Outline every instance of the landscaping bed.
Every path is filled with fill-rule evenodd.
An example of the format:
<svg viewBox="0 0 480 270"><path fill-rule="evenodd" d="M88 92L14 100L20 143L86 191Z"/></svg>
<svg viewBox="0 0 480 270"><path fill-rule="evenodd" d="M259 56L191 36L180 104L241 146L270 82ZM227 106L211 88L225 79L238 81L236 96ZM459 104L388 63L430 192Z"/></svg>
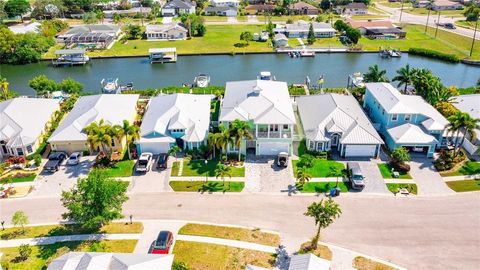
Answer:
<svg viewBox="0 0 480 270"><path fill-rule="evenodd" d="M223 186L223 181L208 181L206 184L205 181L170 181L170 185L174 191L185 192L209 192L207 193L214 192L241 192L245 186L244 182L225 181L225 186Z"/></svg>
<svg viewBox="0 0 480 270"><path fill-rule="evenodd" d="M210 237L228 239L249 242L265 245L272 246L278 246L280 243L280 238L278 234L263 232L258 229L252 229L232 227L220 226L213 225L199 224L188 223L179 230L179 234L186 235L193 235Z"/></svg>
<svg viewBox="0 0 480 270"><path fill-rule="evenodd" d="M377 164L383 178L387 179L391 179L396 178L393 176L392 167L390 164L384 163ZM407 172L397 172L399 173L399 177L396 179L412 179L411 175Z"/></svg>
<svg viewBox="0 0 480 270"><path fill-rule="evenodd" d="M22 270L26 269L31 270L43 270L56 258L71 251L109 252L132 253L137 243L137 240L102 240L100 241L80 241L62 242L48 245L36 246L31 246L32 252L27 260L23 261L18 261L19 254L18 247L6 248L1 248L0 251L4 254L1 259L1 263L4 269L15 270Z"/></svg>
<svg viewBox="0 0 480 270"><path fill-rule="evenodd" d="M386 185L389 191L393 193L394 194L398 193L398 190L401 188L406 188L410 193L411 194L417 195L417 185L408 183L409 184L395 183L387 183Z"/></svg>
<svg viewBox="0 0 480 270"><path fill-rule="evenodd" d="M311 248L311 242L309 241L310 242L303 243L298 253L301 254L311 253L321 258L331 261L332 259L332 252L329 248L329 247L319 244L317 245L317 249L313 250Z"/></svg>
<svg viewBox="0 0 480 270"><path fill-rule="evenodd" d="M173 251L174 257L174 262L184 262L188 267L188 269L202 270L215 269L220 269L243 270L247 264L250 264L261 267L272 268L275 260L274 256L270 253L232 247L221 245L183 241L178 240L175 244Z"/></svg>
<svg viewBox="0 0 480 270"><path fill-rule="evenodd" d="M461 180L457 181L448 181L446 182L447 186L456 192L458 192L479 191L480 189L480 180Z"/></svg>
<svg viewBox="0 0 480 270"><path fill-rule="evenodd" d="M382 263L371 260L361 256L356 256L358 257L355 257L352 263L354 268L360 270L396 270L396 268L386 265Z"/></svg>
<svg viewBox="0 0 480 270"><path fill-rule="evenodd" d="M105 233L109 234L130 233L143 233L143 224L140 222L126 223L114 222L116 223L111 223L102 227L98 230L91 230L85 229L74 224L55 225L33 226L26 226L24 229L25 232L21 233L22 229L18 227L14 228L5 228L5 230L0 230L0 239L5 240L16 238L30 238L52 236L72 235L79 234Z"/></svg>
<svg viewBox="0 0 480 270"><path fill-rule="evenodd" d="M313 162L313 166L309 168L306 168L306 172L308 173L313 177L330 177L331 172L330 167L334 167L340 170L344 170L345 168L344 164L341 163L333 160L315 159ZM298 160L293 160L292 162L294 174L296 177L296 175Z"/></svg>
<svg viewBox="0 0 480 270"><path fill-rule="evenodd" d="M34 181L37 175L35 173L25 172L17 172L10 176L6 177L0 179L0 183L5 183L5 181L9 180L13 183L27 182L31 182Z"/></svg>
<svg viewBox="0 0 480 270"><path fill-rule="evenodd" d="M468 161L461 167L457 170L452 172L441 172L440 174L445 177L450 176L456 176L471 175L480 174L480 162Z"/></svg>
<svg viewBox="0 0 480 270"><path fill-rule="evenodd" d="M308 182L303 185L303 186L299 184L296 184L296 188L302 193L325 193L330 192L330 189L336 187L337 182ZM348 192L350 188L351 187L350 182L344 182L340 180L338 183L338 187L340 188L341 192Z"/></svg>

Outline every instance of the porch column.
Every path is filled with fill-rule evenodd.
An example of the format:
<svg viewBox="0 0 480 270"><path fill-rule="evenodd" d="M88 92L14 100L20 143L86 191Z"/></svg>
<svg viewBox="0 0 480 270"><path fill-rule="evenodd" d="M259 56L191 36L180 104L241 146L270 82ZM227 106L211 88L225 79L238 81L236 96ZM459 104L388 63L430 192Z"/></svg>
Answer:
<svg viewBox="0 0 480 270"><path fill-rule="evenodd" d="M267 125L267 138L270 138L270 125L271 124Z"/></svg>
<svg viewBox="0 0 480 270"><path fill-rule="evenodd" d="M290 129L290 134L291 136L289 137L293 139L293 129L294 125L291 124L289 125Z"/></svg>
<svg viewBox="0 0 480 270"><path fill-rule="evenodd" d="M282 138L282 135L283 125L278 125L279 130L280 134L279 132L280 138Z"/></svg>
<svg viewBox="0 0 480 270"><path fill-rule="evenodd" d="M255 127L256 128L255 133L255 137L258 138L258 124L256 124Z"/></svg>

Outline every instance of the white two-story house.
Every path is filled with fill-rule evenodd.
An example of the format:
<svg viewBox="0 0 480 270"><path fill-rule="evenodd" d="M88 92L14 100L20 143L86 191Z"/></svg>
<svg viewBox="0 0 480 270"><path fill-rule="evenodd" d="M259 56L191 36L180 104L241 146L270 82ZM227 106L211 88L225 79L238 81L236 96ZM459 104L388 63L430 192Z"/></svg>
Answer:
<svg viewBox="0 0 480 270"><path fill-rule="evenodd" d="M286 82L258 80L251 80L247 81L242 81L226 82L226 88L225 95L221 105L221 111L219 119L220 123L228 127L230 123L237 119L247 122L250 126L253 139L243 141L239 150L234 145L230 145L227 150L229 152L239 152L244 154L248 151L257 155L276 155L281 152L292 153L292 146L293 134L295 126L295 118Z"/></svg>

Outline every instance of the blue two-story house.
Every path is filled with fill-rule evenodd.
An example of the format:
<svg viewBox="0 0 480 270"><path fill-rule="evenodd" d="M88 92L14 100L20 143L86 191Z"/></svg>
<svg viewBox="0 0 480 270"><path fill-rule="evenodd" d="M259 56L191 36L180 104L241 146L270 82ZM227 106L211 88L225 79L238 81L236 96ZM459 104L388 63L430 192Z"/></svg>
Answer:
<svg viewBox="0 0 480 270"><path fill-rule="evenodd" d="M411 151L425 153L428 157L432 157L435 150L440 147L445 140L447 122L449 121L421 97L416 95L406 95L402 94L394 87L388 83L367 83L363 107L380 133L382 134L389 149L393 150L398 147L404 147Z"/></svg>

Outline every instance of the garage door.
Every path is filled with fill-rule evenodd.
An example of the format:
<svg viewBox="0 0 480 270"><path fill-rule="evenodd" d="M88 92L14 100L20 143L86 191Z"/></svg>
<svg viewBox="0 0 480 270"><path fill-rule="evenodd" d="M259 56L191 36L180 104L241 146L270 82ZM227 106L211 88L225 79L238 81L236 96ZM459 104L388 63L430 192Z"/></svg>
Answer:
<svg viewBox="0 0 480 270"><path fill-rule="evenodd" d="M290 153L290 145L289 143L277 142L266 142L264 143L260 143L259 145L259 149L258 154L261 155L276 155L281 152L285 152Z"/></svg>
<svg viewBox="0 0 480 270"><path fill-rule="evenodd" d="M345 152L345 157L371 157L375 156L376 145L346 145Z"/></svg>
<svg viewBox="0 0 480 270"><path fill-rule="evenodd" d="M149 152L153 154L167 153L170 148L170 144L168 143L142 143L140 146L141 149L140 149L142 153L145 152Z"/></svg>

